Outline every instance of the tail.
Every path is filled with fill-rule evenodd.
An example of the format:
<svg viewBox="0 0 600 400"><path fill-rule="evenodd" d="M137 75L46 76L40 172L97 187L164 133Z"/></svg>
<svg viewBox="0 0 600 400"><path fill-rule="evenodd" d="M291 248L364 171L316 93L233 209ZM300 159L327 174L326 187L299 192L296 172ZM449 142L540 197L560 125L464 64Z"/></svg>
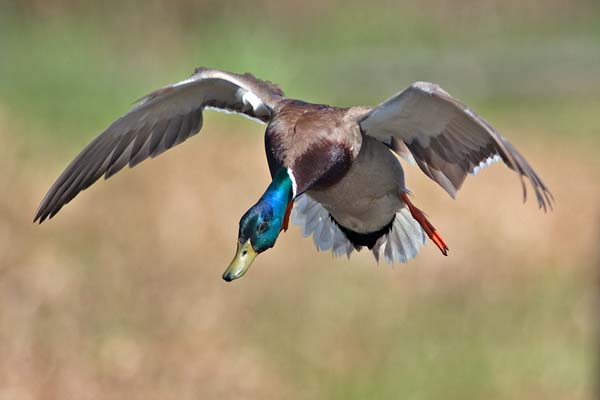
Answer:
<svg viewBox="0 0 600 400"><path fill-rule="evenodd" d="M362 246L353 243L342 230L324 207L305 193L295 200L295 205L292 211L292 222L302 227L304 237L312 236L318 251L324 251L331 250L334 256L346 255L349 257L354 250L360 251ZM426 236L418 221L413 218L408 208L404 207L396 213L389 230L382 231L381 235L370 248L376 260L382 259L389 263L400 262L405 263L416 256L420 248L426 242Z"/></svg>
<svg viewBox="0 0 600 400"><path fill-rule="evenodd" d="M418 222L412 216L408 208L404 207L396 213L392 227L388 234L380 238L371 250L377 261L383 259L389 263L399 262L406 263L417 255L421 246L424 246L426 239L425 233Z"/></svg>
<svg viewBox="0 0 600 400"><path fill-rule="evenodd" d="M294 207L292 210L291 219L293 223L302 227L304 237L313 236L313 240L318 251L326 251L331 249L334 256L348 255L348 258L354 249L354 247L337 225L332 219L329 213L321 204L314 200L306 194L303 194L294 201Z"/></svg>

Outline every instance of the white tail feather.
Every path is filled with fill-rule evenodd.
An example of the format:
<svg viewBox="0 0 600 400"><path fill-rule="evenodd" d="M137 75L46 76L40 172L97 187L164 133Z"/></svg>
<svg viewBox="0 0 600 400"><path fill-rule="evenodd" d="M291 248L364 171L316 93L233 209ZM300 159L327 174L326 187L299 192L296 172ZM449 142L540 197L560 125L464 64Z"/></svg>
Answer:
<svg viewBox="0 0 600 400"><path fill-rule="evenodd" d="M377 260L382 259L389 263L399 262L403 263L407 262L418 254L419 248L425 244L426 238L425 233L417 221L413 218L408 209L405 207L396 213L394 222L390 231L387 235L381 237L372 249L373 254Z"/></svg>
<svg viewBox="0 0 600 400"><path fill-rule="evenodd" d="M319 251L325 251L331 249L335 256L346 255L350 255L355 248L347 239L343 233L339 228L331 219L328 212L325 208L306 194L303 194L295 200L291 218L292 222L297 225L303 227L303 234L306 238L312 234L315 245Z"/></svg>
<svg viewBox="0 0 600 400"><path fill-rule="evenodd" d="M302 227L304 237L313 236L313 240L318 251L332 250L334 256L349 255L356 249L352 244L330 216L328 211L319 203L305 193L296 199L291 217L293 223ZM389 263L400 262L405 263L417 255L420 247L424 245L426 238L425 234L418 222L412 217L408 209L405 207L396 213L392 229L378 240L372 250L373 254L378 262L380 258Z"/></svg>

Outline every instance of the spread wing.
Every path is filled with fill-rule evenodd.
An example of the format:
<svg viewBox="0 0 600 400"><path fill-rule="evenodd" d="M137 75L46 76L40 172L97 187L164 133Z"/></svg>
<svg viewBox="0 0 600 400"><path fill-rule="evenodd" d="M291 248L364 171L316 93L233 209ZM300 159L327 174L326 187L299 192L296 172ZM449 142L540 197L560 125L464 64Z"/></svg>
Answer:
<svg viewBox="0 0 600 400"><path fill-rule="evenodd" d="M502 136L487 122L438 86L427 82L416 82L406 89L369 111L359 122L361 128L364 133L385 143L405 156L408 149L423 172L442 187L454 198L468 174L475 174L482 168L495 161L501 160L520 175L525 201L527 194L527 190L523 176L529 179L537 200L538 206L543 209L552 208L553 197L546 186L526 160L507 139Z"/></svg>
<svg viewBox="0 0 600 400"><path fill-rule="evenodd" d="M202 113L205 107L221 111L238 113L265 123L270 120L273 108L284 94L278 87L266 81L262 81L249 74L239 75L217 70L198 68L188 79L159 89L140 99L132 109L113 123L81 151L54 183L42 201L33 220L41 222L52 217L81 191L87 188L103 175L107 179L128 164L131 168L149 157L154 157L182 142L199 131L202 125Z"/></svg>

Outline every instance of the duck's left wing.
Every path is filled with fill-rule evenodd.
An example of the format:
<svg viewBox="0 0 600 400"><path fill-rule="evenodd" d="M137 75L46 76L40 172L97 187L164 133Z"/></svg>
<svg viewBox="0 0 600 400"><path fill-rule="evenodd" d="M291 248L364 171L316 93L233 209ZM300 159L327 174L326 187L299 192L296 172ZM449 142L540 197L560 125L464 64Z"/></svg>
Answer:
<svg viewBox="0 0 600 400"><path fill-rule="evenodd" d="M36 213L34 221L43 222L46 218L50 218L81 191L87 188L103 175L108 178L128 164L132 167L149 157L154 157L182 142L199 131L202 125L202 111L206 108L213 108L221 111L239 113L262 122L268 122L278 101L283 97L283 93L276 85L260 80L249 74L240 75L212 69L198 68L188 79L159 89L140 99L132 109L113 123L81 151L52 186L42 201Z"/></svg>
<svg viewBox="0 0 600 400"><path fill-rule="evenodd" d="M519 173L523 189L524 199L526 199L526 187L523 177L529 178L540 208L546 209L552 207L553 197L546 186L526 160L507 139L502 136L486 121L437 85L426 82L416 82L406 89L372 109L360 119L359 124L362 132L387 144L393 149L407 147L422 171L454 197L468 174L474 174L490 163L501 159L509 167Z"/></svg>

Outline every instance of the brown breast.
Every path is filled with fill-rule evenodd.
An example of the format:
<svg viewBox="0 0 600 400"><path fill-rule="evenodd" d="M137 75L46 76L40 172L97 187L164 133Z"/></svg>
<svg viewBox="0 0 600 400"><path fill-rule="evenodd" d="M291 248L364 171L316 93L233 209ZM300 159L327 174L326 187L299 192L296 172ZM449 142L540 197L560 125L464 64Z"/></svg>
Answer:
<svg viewBox="0 0 600 400"><path fill-rule="evenodd" d="M298 187L298 194L303 192L309 188L321 188L329 186L339 181L349 169L352 162L358 154L362 138L354 117L348 114L348 109L289 100L280 107L275 116L268 125L265 137L265 146L270 169L272 176L281 167L291 168Z"/></svg>

